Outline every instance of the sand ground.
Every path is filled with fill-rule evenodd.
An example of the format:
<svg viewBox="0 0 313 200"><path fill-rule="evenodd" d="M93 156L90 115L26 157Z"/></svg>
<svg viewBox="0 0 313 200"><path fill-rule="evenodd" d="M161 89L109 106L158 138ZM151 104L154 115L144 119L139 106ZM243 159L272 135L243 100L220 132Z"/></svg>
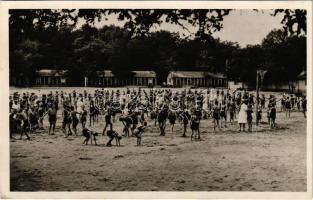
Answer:
<svg viewBox="0 0 313 200"><path fill-rule="evenodd" d="M283 113L278 113L277 120L278 127L274 130L269 130L268 124L262 124L258 127L254 127L254 133L238 133L236 123L215 133L213 131L213 125L211 120L202 120L200 129L203 140L190 142L190 138L180 137L182 131L180 124L176 124L174 133L169 132L169 126L165 137L160 137L158 129L150 120L148 130L144 135L141 148L136 146L136 139L132 137L122 139L120 148L116 146L108 147L104 146L108 139L106 136L99 136L98 146L90 145L82 145L83 136L71 136L65 139L60 129L62 119L58 119L56 135L47 135L47 129L31 135L31 141L24 140L10 140L10 167L11 191L306 191L306 121L301 113L293 112L291 118L286 118ZM100 117L100 122L90 129L97 131L101 131L105 121ZM121 125L118 121L115 125L116 130L121 130ZM45 127L49 123L45 121Z"/></svg>

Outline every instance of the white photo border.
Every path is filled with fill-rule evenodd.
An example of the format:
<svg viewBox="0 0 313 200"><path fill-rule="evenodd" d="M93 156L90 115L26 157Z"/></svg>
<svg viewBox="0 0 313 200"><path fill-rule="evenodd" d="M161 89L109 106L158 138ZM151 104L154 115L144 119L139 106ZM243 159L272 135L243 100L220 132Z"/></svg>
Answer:
<svg viewBox="0 0 313 200"><path fill-rule="evenodd" d="M0 92L0 110L3 112L0 115L0 128L2 136L0 142L0 198L5 199L10 199L14 198L21 199L98 199L198 199L312 199L312 100L312 1L2 1L0 5L0 83L1 87ZM307 192L203 192L10 192L10 183L9 130L9 120L8 116L9 110L9 43L8 20L9 18L8 9L59 9L70 8L75 9L84 8L88 9L105 8L116 8L141 9L145 8L166 9L172 8L183 9L201 8L230 9L277 9L281 8L288 9L294 9L298 8L307 10L307 98L308 102L307 107L307 168Z"/></svg>

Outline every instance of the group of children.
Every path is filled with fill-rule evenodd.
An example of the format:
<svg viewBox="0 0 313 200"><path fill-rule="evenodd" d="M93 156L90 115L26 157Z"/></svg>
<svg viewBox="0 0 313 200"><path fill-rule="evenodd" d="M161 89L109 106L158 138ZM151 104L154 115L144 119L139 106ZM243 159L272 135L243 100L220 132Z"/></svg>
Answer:
<svg viewBox="0 0 313 200"><path fill-rule="evenodd" d="M252 131L253 110L256 109L257 124L262 120L262 110L266 109L265 106L267 101L267 112L268 122L271 128L275 128L276 110L276 97L272 94L268 99L263 96L254 97L253 93L243 92L233 92L216 90L212 91L193 91L189 90L177 91L170 89L131 90L127 88L126 91L115 90L95 90L92 94L85 91L81 94L74 91L67 93L61 91L51 92L47 94L33 93L26 93L20 94L16 92L10 98L10 136L13 138L12 132L20 132L21 139L24 134L30 139L29 133L35 132L36 129L43 129L43 120L47 117L49 124L49 129L48 134L54 134L58 117L58 112L62 112L62 128L65 138L73 134L78 135L78 125L81 124L81 129L86 138L86 136L96 132L89 130L102 119L105 123L101 134L109 137L108 147L114 138L120 140L122 136L126 137L133 136L137 138L137 145L141 144L142 135L148 126L148 118L154 121L154 125L158 125L160 136L166 136L166 123L169 122L171 131L174 132L174 127L177 121L181 123L182 127L182 136L185 137L189 126L191 130L191 139L201 140L200 129L200 121L212 118L214 132L222 128L227 128L227 123L233 123L236 117L239 125L239 131L245 131L245 125L248 124L248 131ZM289 95L284 94L281 100L281 108L286 112L286 116L290 116L290 112L296 104L298 109L303 111L305 116L306 109L306 101L305 96L300 98ZM118 133L114 128L114 123L121 123L123 127L122 132ZM83 142L88 144L88 139ZM118 122L115 116L119 116ZM100 117L104 115L104 120Z"/></svg>

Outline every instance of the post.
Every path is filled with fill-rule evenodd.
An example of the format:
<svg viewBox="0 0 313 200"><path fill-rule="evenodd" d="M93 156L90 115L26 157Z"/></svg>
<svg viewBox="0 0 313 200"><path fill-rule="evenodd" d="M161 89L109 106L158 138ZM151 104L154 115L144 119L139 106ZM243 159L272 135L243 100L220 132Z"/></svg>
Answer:
<svg viewBox="0 0 313 200"><path fill-rule="evenodd" d="M258 127L258 112L259 98L258 99L259 93L259 85L258 87L259 79L259 74L257 69L256 78L256 106L255 110L256 114L255 117L256 115L256 124Z"/></svg>
<svg viewBox="0 0 313 200"><path fill-rule="evenodd" d="M86 77L85 76L84 82L84 86L87 87L88 82L88 78Z"/></svg>

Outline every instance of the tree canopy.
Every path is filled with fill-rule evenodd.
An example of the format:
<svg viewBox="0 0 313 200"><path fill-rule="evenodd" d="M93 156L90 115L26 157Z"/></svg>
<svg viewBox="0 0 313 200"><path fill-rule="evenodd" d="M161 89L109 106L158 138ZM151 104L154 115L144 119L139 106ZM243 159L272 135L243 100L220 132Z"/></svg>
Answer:
<svg viewBox="0 0 313 200"><path fill-rule="evenodd" d="M229 41L222 41L211 36L212 32L220 30L223 26L222 22L225 16L229 14L231 10L190 9L186 10L116 10L98 9L86 10L82 9L76 10L10 10L9 28L10 40L10 75L15 76L22 73L26 76L32 76L37 69L66 69L72 71L69 77L73 85L78 85L82 77L93 75L95 71L109 69L120 77L129 76L131 70L154 70L158 75L159 82L165 81L167 75L170 70L197 70L226 73L229 79L254 83L256 69L262 67L272 71L269 81L286 79L291 81L306 65L306 12L301 10L273 10L273 15L282 12L286 14L281 22L285 24L284 29L271 31L264 39L261 45L255 45L242 48L236 43ZM178 34L165 31L150 32L151 27L164 21L182 26L188 23L199 28L194 37L190 38L181 38ZM98 20L105 20L106 16L115 14L119 20L126 21L124 27L106 26L97 29L91 24ZM79 18L84 19L88 22L78 29L75 28ZM278 76L282 73L287 76ZM293 29L288 28L291 25Z"/></svg>

